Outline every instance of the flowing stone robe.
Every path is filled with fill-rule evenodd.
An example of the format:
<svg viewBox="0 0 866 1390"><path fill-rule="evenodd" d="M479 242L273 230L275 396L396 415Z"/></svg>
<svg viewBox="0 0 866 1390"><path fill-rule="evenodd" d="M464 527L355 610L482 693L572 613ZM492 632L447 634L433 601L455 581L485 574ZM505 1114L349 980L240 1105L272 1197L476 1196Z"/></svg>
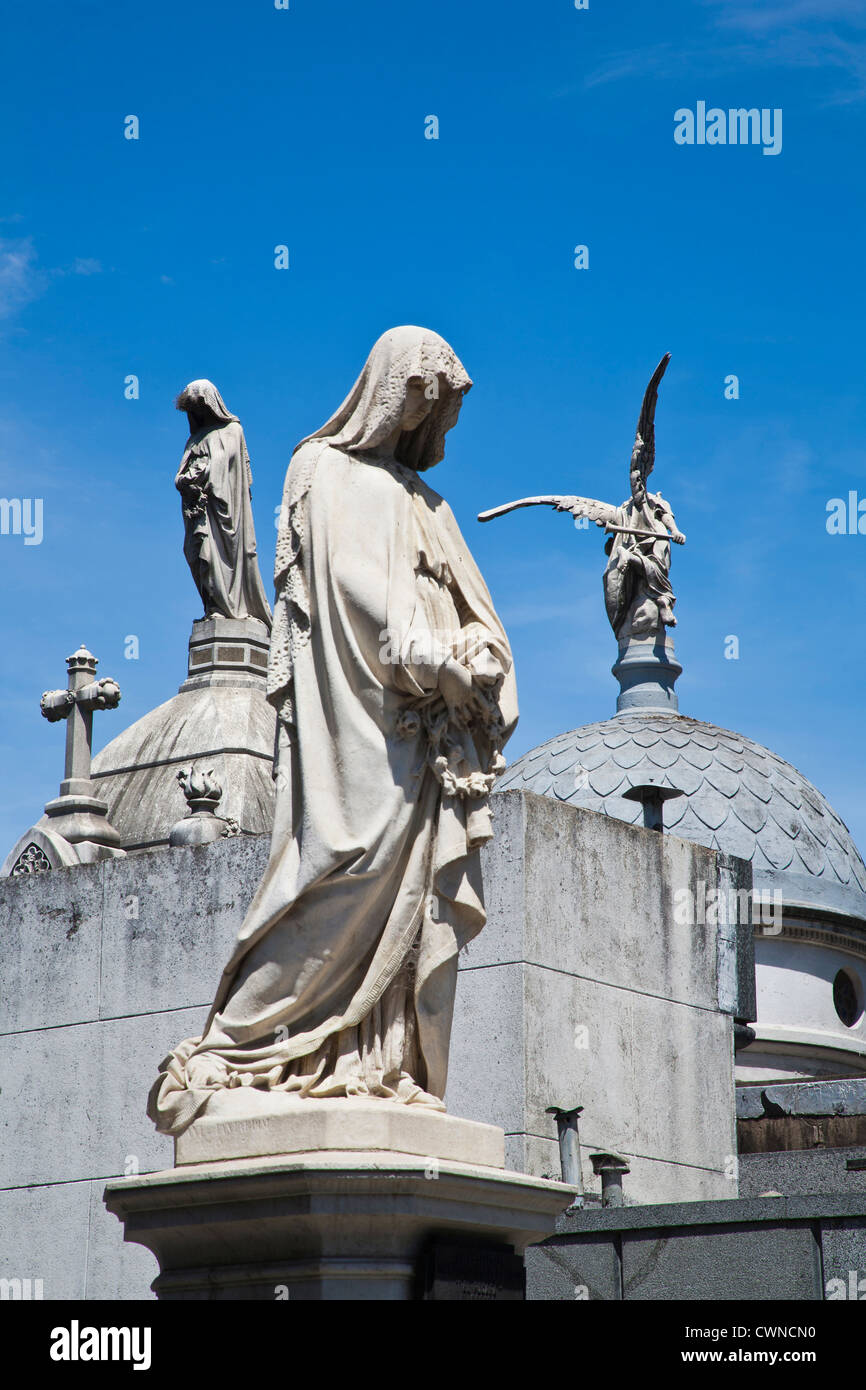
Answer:
<svg viewBox="0 0 866 1390"><path fill-rule="evenodd" d="M215 385L204 379L190 383L177 399L177 407L187 412L190 431L175 482L182 499L185 528L184 553L204 605L205 617L220 616L232 619L256 618L270 627L271 614L259 571L250 495L252 476L244 434L238 418L230 413Z"/></svg>
<svg viewBox="0 0 866 1390"><path fill-rule="evenodd" d="M223 1086L249 1085L307 1096L371 1095L442 1109L459 951L485 924L478 850L491 834L487 795L504 764L500 749L518 719L510 647L486 587L448 506L417 474L442 459L445 431L455 422L469 378L446 342L426 330L402 327L382 335L345 404L323 429L297 447L287 478L276 562L277 593L268 694L279 712L277 807L270 861L222 978L203 1038L187 1040L163 1063L148 1109L159 1129L180 1133ZM437 688L439 667L451 655L475 672L485 711L467 730L455 728ZM400 437L400 460L371 453L399 425L409 380L438 381L441 395L422 425Z"/></svg>
<svg viewBox="0 0 866 1390"><path fill-rule="evenodd" d="M642 506L632 499L617 510L616 525L656 533L657 538L616 533L607 543L609 559L603 578L606 610L616 637L622 641L630 635L639 636L656 630L660 623L672 623L675 599L669 578L671 551L667 528L675 523L666 502L649 493Z"/></svg>

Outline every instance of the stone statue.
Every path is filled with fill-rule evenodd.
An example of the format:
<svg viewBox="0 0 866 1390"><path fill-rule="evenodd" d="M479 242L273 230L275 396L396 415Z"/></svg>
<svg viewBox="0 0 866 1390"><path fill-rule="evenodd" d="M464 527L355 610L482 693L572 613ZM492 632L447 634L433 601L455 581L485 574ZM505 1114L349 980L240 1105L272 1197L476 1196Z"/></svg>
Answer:
<svg viewBox="0 0 866 1390"><path fill-rule="evenodd" d="M620 507L577 496L544 496L522 499L479 514L479 521L487 521L523 506L551 505L560 511L568 511L576 518L586 517L610 533L604 549L609 557L603 578L606 608L614 632L620 642L658 631L659 627L676 625L673 607L676 601L670 583L670 542L684 544L686 537L677 529L673 513L660 493L648 493L645 483L653 468L655 451L654 420L659 384L670 359L669 352L661 359L647 387L642 404L630 466L631 498Z"/></svg>
<svg viewBox="0 0 866 1390"><path fill-rule="evenodd" d="M237 417L229 412L216 386L205 378L191 382L176 399L176 408L187 413L190 433L174 483L181 495L185 528L184 553L204 605L206 619L218 616L231 619L256 618L270 626L271 614L259 572L250 496L252 476L243 430Z"/></svg>
<svg viewBox="0 0 866 1390"><path fill-rule="evenodd" d="M282 1093L281 1099L362 1096L442 1110L459 951L485 924L478 849L492 834L486 798L504 764L501 750L518 718L510 647L486 587L447 504L420 476L439 462L471 381L451 348L434 332L404 325L378 339L354 387L328 423L296 447L286 479L276 557L276 596L267 692L278 713L277 802L270 861L225 970L202 1037L186 1040L166 1060L151 1092L149 1114L160 1130L181 1134L216 1094L241 1086Z"/></svg>

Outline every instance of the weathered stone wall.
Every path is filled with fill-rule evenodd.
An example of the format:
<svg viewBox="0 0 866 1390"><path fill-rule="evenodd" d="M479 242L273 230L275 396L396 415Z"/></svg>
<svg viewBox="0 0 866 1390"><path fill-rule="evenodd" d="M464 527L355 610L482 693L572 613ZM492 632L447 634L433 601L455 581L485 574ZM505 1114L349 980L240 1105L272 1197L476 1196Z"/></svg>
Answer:
<svg viewBox="0 0 866 1390"><path fill-rule="evenodd" d="M105 1212L101 1199L105 1178L127 1172L156 1170L173 1164L172 1141L158 1135L144 1113L146 1094L161 1059L179 1040L199 1032L247 905L267 861L268 837L228 839L197 849L164 850L0 883L0 1227L0 1276L43 1278L45 1298L147 1298L157 1262L139 1246L123 1246L120 1225Z"/></svg>
<svg viewBox="0 0 866 1390"><path fill-rule="evenodd" d="M732 1015L736 1010L734 938L727 932L674 924L671 898L676 887L703 877L715 882L716 857L705 849L528 794L508 793L495 797L497 834L483 861L490 922L462 960L448 1097L451 1112L504 1126L511 1165L535 1174L559 1172L551 1105L584 1104L583 1149L619 1147L632 1158L627 1190L632 1201L736 1194L736 1185L724 1177L725 1157L734 1151ZM146 1298L157 1264L142 1247L123 1245L119 1223L105 1212L101 1198L106 1178L172 1166L171 1142L155 1133L144 1113L146 1094L161 1059L179 1040L200 1032L220 974L267 859L267 838L250 836L193 849L167 850L0 883L0 1277L43 1280L44 1298Z"/></svg>
<svg viewBox="0 0 866 1390"><path fill-rule="evenodd" d="M677 890L687 890L695 899L719 883L719 858L706 848L529 793L506 792L496 796L496 837L484 860L488 926L464 954L457 998L448 1097L449 1109L505 1128L507 1163L536 1176L560 1174L555 1122L546 1107L585 1107L579 1123L586 1190L600 1191L587 1156L594 1150L616 1150L628 1157L632 1171L625 1181L627 1201L652 1202L736 1196L732 1018L742 1012L749 1018L754 975L750 924L676 923ZM725 858L721 875L735 886L750 886L749 865Z"/></svg>
<svg viewBox="0 0 866 1390"><path fill-rule="evenodd" d="M589 1210L557 1219L557 1235L527 1250L527 1298L540 1301L590 1300L691 1301L833 1301L866 1298L866 1195L831 1193L826 1194L669 1204L626 1209Z"/></svg>

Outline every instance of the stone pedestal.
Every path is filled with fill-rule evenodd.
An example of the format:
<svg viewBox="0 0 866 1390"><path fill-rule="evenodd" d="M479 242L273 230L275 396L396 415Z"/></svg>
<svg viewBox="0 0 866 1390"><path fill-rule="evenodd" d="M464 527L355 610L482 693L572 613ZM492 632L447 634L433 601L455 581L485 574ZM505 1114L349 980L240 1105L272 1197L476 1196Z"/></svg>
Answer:
<svg viewBox="0 0 866 1390"><path fill-rule="evenodd" d="M617 713L628 713L634 710L656 709L677 712L678 700L674 686L683 669L676 657L672 632L661 623L654 632L637 636L630 633L621 633L618 645L618 657L611 670L621 685L617 700Z"/></svg>
<svg viewBox="0 0 866 1390"><path fill-rule="evenodd" d="M365 1098L303 1099L293 1094L238 1087L214 1093L205 1110L175 1142L175 1162L177 1167L217 1161L328 1152L398 1153L498 1169L504 1168L504 1132L496 1125L474 1122L426 1107Z"/></svg>
<svg viewBox="0 0 866 1390"><path fill-rule="evenodd" d="M217 616L194 620L189 641L188 676L180 688L180 693L213 685L239 686L250 685L264 689L267 674L270 634L265 624L254 618L232 619Z"/></svg>
<svg viewBox="0 0 866 1390"><path fill-rule="evenodd" d="M159 1260L160 1272L152 1287L160 1299L353 1300L408 1300L429 1297L496 1299L522 1297L522 1281L515 1283L515 1264L526 1246L552 1234L557 1216L572 1202L575 1190L561 1183L532 1178L503 1169L503 1131L429 1110L382 1101L303 1100L229 1091L218 1097L216 1111L197 1120L177 1142L177 1168L108 1183L104 1203L124 1224L125 1239L146 1246Z"/></svg>

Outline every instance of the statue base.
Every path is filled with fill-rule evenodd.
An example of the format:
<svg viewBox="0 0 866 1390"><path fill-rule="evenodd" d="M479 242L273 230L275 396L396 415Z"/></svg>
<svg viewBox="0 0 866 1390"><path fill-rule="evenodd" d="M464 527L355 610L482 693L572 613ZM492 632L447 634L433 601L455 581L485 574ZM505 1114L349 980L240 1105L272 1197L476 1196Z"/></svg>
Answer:
<svg viewBox="0 0 866 1390"><path fill-rule="evenodd" d="M240 1086L215 1093L204 1112L175 1141L175 1163L178 1167L209 1162L328 1151L361 1152L388 1151L496 1168L504 1167L504 1132L496 1126L465 1120L423 1105L409 1105L384 1099L347 1097L315 1099L302 1098L292 1093L273 1092Z"/></svg>
<svg viewBox="0 0 866 1390"><path fill-rule="evenodd" d="M217 685L233 687L252 686L265 690L271 632L262 621L253 618L233 619L216 616L194 620L189 641L188 676L179 689L179 693Z"/></svg>
<svg viewBox="0 0 866 1390"><path fill-rule="evenodd" d="M245 1089L213 1114L201 1116L177 1141L179 1167L107 1184L104 1203L124 1223L124 1239L150 1248L161 1266L152 1290L163 1300L318 1300L511 1299L523 1297L522 1250L553 1233L557 1216L573 1202L574 1188L503 1169L504 1132L421 1107L380 1100L302 1100L259 1093L271 1106L271 1115ZM278 1145L292 1145L292 1152L274 1153ZM247 1156L225 1158L242 1148Z"/></svg>
<svg viewBox="0 0 866 1390"><path fill-rule="evenodd" d="M678 699L674 686L683 669L676 657L673 637L668 629L660 624L654 631L638 636L629 633L622 636L618 644L618 658L611 670L620 684L620 692L617 698L617 713L629 713L633 710L657 709L678 713Z"/></svg>

